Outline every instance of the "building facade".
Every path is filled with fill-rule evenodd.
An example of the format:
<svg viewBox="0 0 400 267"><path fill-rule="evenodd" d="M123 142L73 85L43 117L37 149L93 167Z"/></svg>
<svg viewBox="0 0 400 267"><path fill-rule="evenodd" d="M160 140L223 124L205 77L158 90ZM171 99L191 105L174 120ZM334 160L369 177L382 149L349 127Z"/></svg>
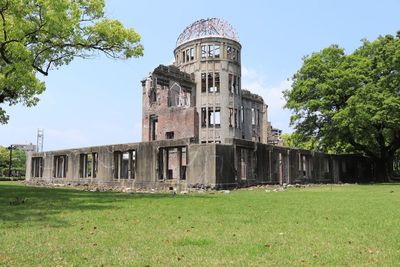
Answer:
<svg viewBox="0 0 400 267"><path fill-rule="evenodd" d="M267 106L262 98L241 87L241 45L237 34L233 27L225 21L216 18L199 20L188 26L180 35L177 40L174 52L175 61L172 66L158 66L148 77L142 81L143 93L143 110L142 141L159 140L178 138L196 138L199 143L226 143L226 139L241 139L264 143L268 143L268 132L263 130L268 123ZM176 103L179 102L179 108L169 103ZM179 120L180 125L173 125ZM169 75L176 72L177 76ZM151 134L158 131L159 135ZM184 81L178 77L185 77ZM183 124L186 130L181 129ZM160 113L165 115L160 117Z"/></svg>

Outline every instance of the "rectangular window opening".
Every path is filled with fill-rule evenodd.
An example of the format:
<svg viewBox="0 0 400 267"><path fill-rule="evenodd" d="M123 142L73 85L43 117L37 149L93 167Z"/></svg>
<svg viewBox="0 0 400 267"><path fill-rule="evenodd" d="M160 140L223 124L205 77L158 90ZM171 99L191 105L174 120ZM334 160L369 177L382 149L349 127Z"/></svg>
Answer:
<svg viewBox="0 0 400 267"><path fill-rule="evenodd" d="M229 73L228 78L228 84L229 92L233 94L235 90L234 91L234 87L233 76L234 78L233 74Z"/></svg>
<svg viewBox="0 0 400 267"><path fill-rule="evenodd" d="M229 108L229 126L231 129L234 125L233 114L233 108Z"/></svg>
<svg viewBox="0 0 400 267"><path fill-rule="evenodd" d="M136 150L131 150L130 152L129 150L130 156L130 161L129 176L131 179L135 179L136 175L136 165L137 167L136 158Z"/></svg>
<svg viewBox="0 0 400 267"><path fill-rule="evenodd" d="M208 110L208 126L211 127L213 126L214 122L214 112L212 107L209 107Z"/></svg>
<svg viewBox="0 0 400 267"><path fill-rule="evenodd" d="M215 79L214 88L215 92L220 92L220 76L219 72L216 72L215 75Z"/></svg>
<svg viewBox="0 0 400 267"><path fill-rule="evenodd" d="M214 54L214 50L213 45L208 45L208 55L207 53L208 58L212 58Z"/></svg>
<svg viewBox="0 0 400 267"><path fill-rule="evenodd" d="M154 115L151 115L150 118L150 141L158 140L157 139L157 130L158 120L158 116Z"/></svg>
<svg viewBox="0 0 400 267"><path fill-rule="evenodd" d="M115 151L114 154L114 178L117 179L135 179L136 171L136 150L131 150L127 151Z"/></svg>
<svg viewBox="0 0 400 267"><path fill-rule="evenodd" d="M194 48L190 48L190 61L193 61L195 57L194 54Z"/></svg>
<svg viewBox="0 0 400 267"><path fill-rule="evenodd" d="M32 159L31 176L34 178L41 178L43 175L43 168L44 162L42 157L33 157Z"/></svg>
<svg viewBox="0 0 400 267"><path fill-rule="evenodd" d="M174 139L174 132L172 131L167 132L165 134L165 138L168 139Z"/></svg>
<svg viewBox="0 0 400 267"><path fill-rule="evenodd" d="M238 109L235 108L234 111L234 127L237 128L239 127L238 116Z"/></svg>
<svg viewBox="0 0 400 267"><path fill-rule="evenodd" d="M54 156L54 161L53 176L56 178L65 178L66 176L67 171L68 159L67 155L61 155L57 156Z"/></svg>
<svg viewBox="0 0 400 267"><path fill-rule="evenodd" d="M213 86L214 82L214 77L213 73L208 73L207 77L208 87L208 92L213 93L211 92L215 92L215 87Z"/></svg>
<svg viewBox="0 0 400 267"><path fill-rule="evenodd" d="M186 147L182 147L181 150L181 160L180 179L182 180L186 180L187 161L187 149Z"/></svg>
<svg viewBox="0 0 400 267"><path fill-rule="evenodd" d="M232 83L233 81L233 86L232 91L236 93L237 93L238 89L237 91L237 76L235 75L233 75L233 79Z"/></svg>
<svg viewBox="0 0 400 267"><path fill-rule="evenodd" d="M206 127L207 113L206 109L207 108L203 107L201 109L201 127L204 128Z"/></svg>
<svg viewBox="0 0 400 267"><path fill-rule="evenodd" d="M207 46L206 45L202 45L201 48L201 58L204 59L207 57L207 52L208 54L207 50Z"/></svg>
<svg viewBox="0 0 400 267"><path fill-rule="evenodd" d="M206 82L206 73L201 73L201 92L204 93L206 92L206 87L207 89Z"/></svg>
<svg viewBox="0 0 400 267"><path fill-rule="evenodd" d="M216 58L220 58L220 45L215 45L214 48L214 57Z"/></svg>
<svg viewBox="0 0 400 267"><path fill-rule="evenodd" d="M221 125L221 112L219 107L216 107L214 113L214 123L215 127L219 128Z"/></svg>
<svg viewBox="0 0 400 267"><path fill-rule="evenodd" d="M190 60L190 51L188 48L186 51L186 62L189 62Z"/></svg>

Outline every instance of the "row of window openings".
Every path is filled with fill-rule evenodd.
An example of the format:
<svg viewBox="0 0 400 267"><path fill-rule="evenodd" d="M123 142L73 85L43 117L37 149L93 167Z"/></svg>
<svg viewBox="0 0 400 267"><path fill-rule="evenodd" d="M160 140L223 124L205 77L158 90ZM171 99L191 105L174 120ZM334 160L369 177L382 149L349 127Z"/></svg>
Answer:
<svg viewBox="0 0 400 267"><path fill-rule="evenodd" d="M97 174L98 158L98 153L89 153L87 154L80 154L79 167L79 178L96 178ZM53 165L53 177L58 178L65 178L68 168L68 155L59 155L54 157ZM41 177L43 168L43 158L34 158L34 166L33 171L35 175L34 177ZM38 164L40 165L38 168ZM40 175L41 176L35 176Z"/></svg>
<svg viewBox="0 0 400 267"><path fill-rule="evenodd" d="M306 175L307 171L312 171L312 164L310 164L310 159L308 156L299 154L298 157L298 163L299 171L303 171L304 175ZM330 172L330 163L328 158L324 158L322 162L322 168L323 172L328 173Z"/></svg>
<svg viewBox="0 0 400 267"><path fill-rule="evenodd" d="M221 56L221 46L216 44L209 44L205 45L201 45L201 58L204 59L211 59L209 58L219 59ZM192 47L182 51L182 61L183 63L190 62L194 60L195 60L195 49ZM240 58L239 51L239 50L231 46L227 46L227 59L231 60L236 61ZM179 61L178 54L176 60Z"/></svg>
<svg viewBox="0 0 400 267"><path fill-rule="evenodd" d="M208 127L214 127L218 128L221 127L221 111L219 107L214 108L212 107L202 107L201 110L201 127L204 128L208 125ZM229 108L229 127L233 128L240 128L240 125L244 123L244 108L242 107L239 109ZM252 125L260 125L260 113L258 109L252 108L251 111L251 117ZM240 117L240 122L238 121Z"/></svg>
<svg viewBox="0 0 400 267"><path fill-rule="evenodd" d="M136 162L136 150L132 150L127 152L122 152L118 151L114 152L114 178L119 179L117 178L133 179L135 178ZM98 153L89 153L87 154L80 154L79 169L79 178L96 178L97 174L98 158ZM60 155L54 156L53 177L58 178L65 178L68 168L68 155ZM33 157L32 160L32 172L31 170L32 177L42 177L43 174L44 162L42 157Z"/></svg>
<svg viewBox="0 0 400 267"><path fill-rule="evenodd" d="M209 93L218 92L216 93L220 92L220 74L219 72L215 72L213 73L201 73L201 92L204 93L208 90ZM236 75L230 74L229 73L228 80L228 86L230 93L234 93L239 94L240 82L240 77Z"/></svg>
<svg viewBox="0 0 400 267"><path fill-rule="evenodd" d="M159 160L160 168L159 179L168 179L179 178L183 180L186 179L187 151L186 147L181 147L177 148L166 148L160 149L160 156ZM124 151L114 151L114 179L135 179L137 162L136 159L136 150ZM84 178L91 177L95 178L97 174L98 158L98 153L91 153L89 154L80 154L80 161L79 174L80 178ZM53 176L56 178L65 178L68 170L68 155L59 155L54 157L54 161ZM43 175L44 161L42 157L32 157L32 177L42 177Z"/></svg>

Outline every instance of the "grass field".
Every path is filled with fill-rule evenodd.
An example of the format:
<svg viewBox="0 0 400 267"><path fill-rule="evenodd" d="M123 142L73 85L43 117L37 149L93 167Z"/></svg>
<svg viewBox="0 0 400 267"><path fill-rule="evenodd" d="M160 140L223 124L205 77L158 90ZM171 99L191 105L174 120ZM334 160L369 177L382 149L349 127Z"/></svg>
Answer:
<svg viewBox="0 0 400 267"><path fill-rule="evenodd" d="M87 192L71 189L50 189L29 187L17 182L0 182L0 266L323 266L400 266L400 185L348 185L326 186L291 189L284 192L267 192L263 189L244 189L229 192L195 193L173 197L169 194L134 194Z"/></svg>

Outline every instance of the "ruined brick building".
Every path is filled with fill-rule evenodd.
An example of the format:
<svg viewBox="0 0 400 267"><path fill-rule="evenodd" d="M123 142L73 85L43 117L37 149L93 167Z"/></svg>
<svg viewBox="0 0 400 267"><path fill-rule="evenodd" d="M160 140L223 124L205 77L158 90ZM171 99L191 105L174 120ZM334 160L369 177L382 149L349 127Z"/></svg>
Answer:
<svg viewBox="0 0 400 267"><path fill-rule="evenodd" d="M226 143L226 139L241 139L264 143L268 143L268 130L270 126L267 118L267 106L262 98L241 87L241 47L237 33L231 25L224 21L216 18L199 20L188 26L178 37L174 52L175 60L174 65L168 66L161 65L152 71L148 77L142 81L143 93L143 110L142 141L150 141L167 139L194 138L200 143Z"/></svg>
<svg viewBox="0 0 400 267"><path fill-rule="evenodd" d="M174 52L175 62L170 66L159 65L141 82L143 95L142 134L142 142L127 144L110 145L44 152L30 152L27 157L26 180L33 183L82 184L105 185L116 187L167 189L173 188L182 189L197 187L207 187L220 188L262 184L328 182L349 182L370 180L373 175L368 159L355 155L332 155L297 149L292 149L278 146L280 130L272 128L268 120L268 107L262 98L241 87L241 46L236 31L225 21L214 18L194 22L183 31L178 38Z"/></svg>

